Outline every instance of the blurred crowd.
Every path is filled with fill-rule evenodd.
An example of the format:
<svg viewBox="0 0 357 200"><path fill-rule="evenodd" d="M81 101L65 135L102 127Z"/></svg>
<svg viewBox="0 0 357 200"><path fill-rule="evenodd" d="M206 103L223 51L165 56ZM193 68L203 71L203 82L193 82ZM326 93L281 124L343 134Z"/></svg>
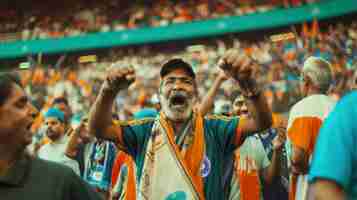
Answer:
<svg viewBox="0 0 357 200"><path fill-rule="evenodd" d="M347 24L337 23L322 27L316 19L312 22L302 24L301 29L292 27L290 34L278 34L273 37L267 37L263 40L254 41L242 40L236 36L226 37L219 39L208 39L200 44L191 45L169 50L164 47L160 48L149 45L129 48L113 48L102 54L87 56L87 60L66 55L62 55L54 65L45 62L41 55L37 60L29 57L29 62L34 64L27 70L20 70L21 80L33 103L41 113L31 125L31 129L36 133L33 142L29 147L30 152L36 154L41 158L50 160L70 166L73 170L105 197L113 196L114 191L121 194L122 172L127 172L127 176L135 177L131 171L133 167L122 168L123 164L130 157L121 154L112 142L92 138L86 128L88 121L88 113L98 94L107 70L110 66L122 67L133 66L136 72L136 80L128 90L120 92L115 99L115 105L112 111L113 123L121 123L117 120L139 119L149 116L156 116L160 106L158 95L160 69L163 63L172 58L179 57L191 64L196 74L200 103L219 80L223 80L214 99L214 107L208 111L218 115L234 115L233 107L240 107L239 116L249 111L243 109L244 102L243 93L238 87L236 82L227 78L222 78L222 73L217 64L220 58L231 48L242 54L249 56L252 61L252 72L258 84L262 86L269 105L273 113L273 125L275 116L281 117L281 122L285 122L291 108L295 103L301 100L303 96L299 87L300 83L307 82L306 74L301 75L305 61L312 56L323 58L331 63L333 78L333 83L326 94L338 101L346 92L357 87L357 22ZM286 124L282 133L277 129L269 129L267 133L261 135L285 135ZM266 149L275 150L270 144L273 138L259 138L263 141L267 140L266 145L262 141L262 148ZM285 139L277 145L281 154L285 155L289 149L284 147ZM285 175L283 186L287 190L288 175ZM132 188L124 189L135 193L135 184L131 184ZM283 174L288 174L288 167L281 170ZM248 146L246 151L257 153ZM310 112L310 108L297 109ZM251 140L259 141L254 135ZM240 188L242 195L246 189ZM313 77L320 77L316 72ZM288 163L285 159L280 162ZM268 154L263 150L263 155ZM116 195L113 199L119 199Z"/></svg>
<svg viewBox="0 0 357 200"><path fill-rule="evenodd" d="M258 1L254 0L239 0L213 1L201 0L177 1L161 0L153 5L150 1L139 1L134 4L126 1L106 0L105 3L94 1L77 1L74 3L69 1L53 2L44 4L40 2L35 2L27 6L25 11L4 6L0 11L0 21L2 25L0 29L1 36L3 40L10 39L14 39L30 40L52 38L60 38L68 36L79 36L87 33L117 31L129 29L164 26L175 23L182 23L200 20L232 16L238 16L256 13L265 12L282 7L286 8L299 6L308 3L313 3L317 0L262 0Z"/></svg>
<svg viewBox="0 0 357 200"><path fill-rule="evenodd" d="M296 33L294 38L286 40L272 42L271 40L267 40L252 42L234 38L210 41L206 44L186 46L186 48L169 52L164 50L160 52L156 49L146 46L129 49L113 49L104 55L98 57L97 62L78 63L76 59L68 60L56 66L44 63L39 64L32 70L22 70L22 79L35 103L40 109L50 102L53 97L63 96L67 97L74 112L87 111L92 104L97 94L107 68L114 63L124 66L132 65L136 70L137 80L128 92L119 94L117 98L117 106L121 108L120 117L124 119L130 118L134 113L144 107L152 106L158 103L156 94L159 83L158 75L161 64L170 58L180 57L191 63L197 74L200 95L204 95L211 86L219 72L216 65L219 59L227 49L232 47L248 54L255 59L254 74L259 83L263 85L270 100L271 105L276 112L285 113L299 98L298 83L302 64L305 59L310 56L322 57L330 61L333 67L334 83L329 93L337 99L341 97L354 83L354 72L357 66L357 23L347 24L331 24L325 31L319 30L318 21L308 24L303 24L302 33ZM217 99L228 100L232 99L238 91L234 90L236 83L229 80L224 82L218 93Z"/></svg>

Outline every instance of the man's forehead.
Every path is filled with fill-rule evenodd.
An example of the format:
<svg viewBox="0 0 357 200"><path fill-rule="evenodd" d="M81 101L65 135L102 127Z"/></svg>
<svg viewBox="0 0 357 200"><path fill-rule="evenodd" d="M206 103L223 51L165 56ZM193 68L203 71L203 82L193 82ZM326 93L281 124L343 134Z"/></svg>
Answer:
<svg viewBox="0 0 357 200"><path fill-rule="evenodd" d="M45 122L55 122L53 121L57 122L61 122L58 118L54 117L47 117L45 120Z"/></svg>
<svg viewBox="0 0 357 200"><path fill-rule="evenodd" d="M19 86L15 84L14 84L7 101L10 102L16 102L20 100L28 100L28 97L23 89Z"/></svg>
<svg viewBox="0 0 357 200"><path fill-rule="evenodd" d="M186 70L179 68L174 70L173 70L167 74L167 75L163 77L163 79L174 78L186 78L190 79L194 80L193 79Z"/></svg>
<svg viewBox="0 0 357 200"><path fill-rule="evenodd" d="M245 98L241 95L237 97L234 101L235 102L244 102L245 100Z"/></svg>
<svg viewBox="0 0 357 200"><path fill-rule="evenodd" d="M64 108L68 106L63 102L58 102L54 104L54 107L60 108Z"/></svg>

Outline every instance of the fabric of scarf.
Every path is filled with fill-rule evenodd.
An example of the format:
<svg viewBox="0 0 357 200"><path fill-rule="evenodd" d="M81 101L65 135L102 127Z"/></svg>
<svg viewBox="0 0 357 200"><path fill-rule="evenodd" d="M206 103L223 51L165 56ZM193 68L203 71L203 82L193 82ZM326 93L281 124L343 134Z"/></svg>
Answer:
<svg viewBox="0 0 357 200"><path fill-rule="evenodd" d="M199 114L195 114L193 118L194 124L192 143L187 145L187 149L183 148L180 152L180 150L175 143L175 134L173 128L170 123L165 117L163 113L160 113L160 121L167 133L169 138L170 144L174 147L176 154L180 159L183 163L184 168L189 174L193 181L196 190L201 194L203 200L203 181L201 175L201 167L204 155L205 149L204 131L203 122L203 118ZM186 136L185 141L191 140ZM186 144L189 142L185 142Z"/></svg>
<svg viewBox="0 0 357 200"><path fill-rule="evenodd" d="M178 163L175 164L178 170L183 170L187 180L190 180L188 184L192 188L199 200L204 200L204 194L203 181L201 175L201 166L204 158L205 146L203 120L202 115L195 113L193 114L193 118L189 121L181 134L183 134L183 144L181 148L176 144L175 140L177 139L173 128L170 121L166 118L164 114L161 112L153 127L151 137L148 144L143 173L140 183L140 192L142 199L150 199L152 195L151 193L153 184L152 179L155 166L160 164L156 157L158 146L163 145L168 145L173 150L173 154L168 154L168 156L174 156ZM164 143L160 142L160 138L167 138Z"/></svg>

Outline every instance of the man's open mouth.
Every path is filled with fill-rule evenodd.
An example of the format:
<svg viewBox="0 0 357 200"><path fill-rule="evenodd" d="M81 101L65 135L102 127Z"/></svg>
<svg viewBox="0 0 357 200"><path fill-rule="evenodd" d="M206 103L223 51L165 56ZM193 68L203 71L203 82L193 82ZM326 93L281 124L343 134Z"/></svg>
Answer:
<svg viewBox="0 0 357 200"><path fill-rule="evenodd" d="M26 126L26 129L30 131L32 127L33 123L32 122L30 123Z"/></svg>
<svg viewBox="0 0 357 200"><path fill-rule="evenodd" d="M177 94L173 95L170 99L170 107L177 108L181 108L186 107L187 103L187 97L185 95L181 94Z"/></svg>
<svg viewBox="0 0 357 200"><path fill-rule="evenodd" d="M49 129L47 129L46 134L49 138L50 137L56 134L53 130Z"/></svg>
<svg viewBox="0 0 357 200"><path fill-rule="evenodd" d="M241 116L248 116L249 115L249 111L247 110L242 110L240 113Z"/></svg>

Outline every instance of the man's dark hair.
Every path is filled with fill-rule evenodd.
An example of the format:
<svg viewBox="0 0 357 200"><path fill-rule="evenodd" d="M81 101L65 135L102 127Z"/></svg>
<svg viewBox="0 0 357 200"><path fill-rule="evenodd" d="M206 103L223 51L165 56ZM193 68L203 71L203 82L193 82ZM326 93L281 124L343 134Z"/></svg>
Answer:
<svg viewBox="0 0 357 200"><path fill-rule="evenodd" d="M16 73L4 72L0 72L0 106L2 106L9 97L13 88L14 84L19 86L22 87L21 82L19 77Z"/></svg>
<svg viewBox="0 0 357 200"><path fill-rule="evenodd" d="M68 100L64 97L58 97L54 99L52 105L54 105L58 104L63 103L68 106L69 106Z"/></svg>

